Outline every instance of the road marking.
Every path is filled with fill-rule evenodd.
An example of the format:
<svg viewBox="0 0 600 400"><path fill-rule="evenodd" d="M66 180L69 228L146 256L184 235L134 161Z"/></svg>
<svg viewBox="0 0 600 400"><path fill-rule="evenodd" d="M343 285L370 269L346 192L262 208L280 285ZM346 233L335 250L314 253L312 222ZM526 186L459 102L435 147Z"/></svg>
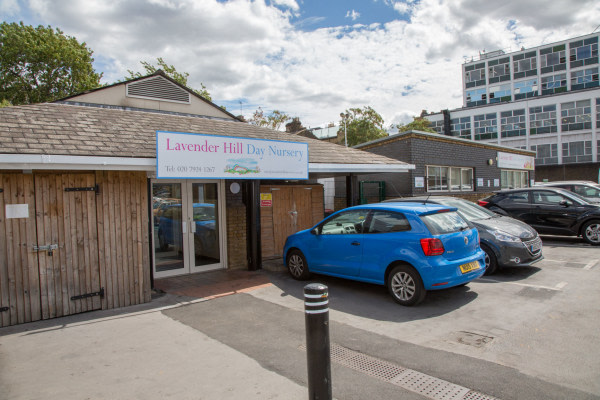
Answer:
<svg viewBox="0 0 600 400"><path fill-rule="evenodd" d="M593 268L598 262L600 260L596 259L592 260L585 264L582 262L571 262L564 260L554 260L545 258L544 260L545 262L561 264L568 264L566 263L573 264L578 264L583 266L582 269L585 270L589 270Z"/></svg>
<svg viewBox="0 0 600 400"><path fill-rule="evenodd" d="M539 289L543 289L555 291L561 291L567 284L567 282L562 282L558 284L554 287L551 287L539 285L525 284L524 283L512 282L496 280L488 278L479 278L478 280L487 282L498 283L503 283L516 285L521 286L534 288Z"/></svg>
<svg viewBox="0 0 600 400"><path fill-rule="evenodd" d="M597 260L593 260L591 261L587 264L586 265L583 269L586 270L591 270L591 268L599 261Z"/></svg>
<svg viewBox="0 0 600 400"><path fill-rule="evenodd" d="M564 287L568 285L568 283L563 281L563 282L558 283L555 287L559 290L563 289Z"/></svg>

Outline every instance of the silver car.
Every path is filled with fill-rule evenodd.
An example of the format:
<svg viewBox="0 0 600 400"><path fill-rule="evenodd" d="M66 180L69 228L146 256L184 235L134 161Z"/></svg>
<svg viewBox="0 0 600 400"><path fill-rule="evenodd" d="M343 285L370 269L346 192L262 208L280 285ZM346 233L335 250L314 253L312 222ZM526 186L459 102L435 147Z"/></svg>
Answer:
<svg viewBox="0 0 600 400"><path fill-rule="evenodd" d="M527 224L513 218L499 215L472 202L459 198L444 196L430 196L428 197L414 197L385 200L385 202L422 202L445 205L451 207L456 207L461 217L477 228L480 236L481 247L486 254L486 275L494 274L500 267L529 266L543 259L542 250L542 242L537 232Z"/></svg>

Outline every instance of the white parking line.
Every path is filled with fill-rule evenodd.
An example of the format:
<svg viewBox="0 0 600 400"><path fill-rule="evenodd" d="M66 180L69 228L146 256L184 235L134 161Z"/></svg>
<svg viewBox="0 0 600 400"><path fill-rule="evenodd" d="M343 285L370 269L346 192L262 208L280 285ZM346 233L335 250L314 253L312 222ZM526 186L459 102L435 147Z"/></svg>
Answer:
<svg viewBox="0 0 600 400"><path fill-rule="evenodd" d="M563 282L558 283L555 287L559 290L563 289L564 287L568 285L568 283L563 281Z"/></svg>
<svg viewBox="0 0 600 400"><path fill-rule="evenodd" d="M539 285L526 284L517 282L513 282L501 281L488 278L479 278L478 280L487 282L511 284L521 286L534 288L539 289L543 289L555 291L560 291L569 283L565 282L561 282L554 287L551 287Z"/></svg>
<svg viewBox="0 0 600 400"><path fill-rule="evenodd" d="M583 269L585 270L589 270L599 261L597 260L593 260L591 261L587 264L586 265Z"/></svg>

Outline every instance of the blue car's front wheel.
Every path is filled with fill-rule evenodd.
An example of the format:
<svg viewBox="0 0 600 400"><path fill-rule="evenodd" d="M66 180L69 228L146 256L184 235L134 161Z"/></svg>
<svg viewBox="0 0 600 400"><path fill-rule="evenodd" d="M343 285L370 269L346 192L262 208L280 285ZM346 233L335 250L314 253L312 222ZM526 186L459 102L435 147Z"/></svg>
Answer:
<svg viewBox="0 0 600 400"><path fill-rule="evenodd" d="M410 266L406 265L398 265L390 271L387 281L388 290L396 302L405 306L412 306L418 304L425 298L426 292L420 276L416 270Z"/></svg>
<svg viewBox="0 0 600 400"><path fill-rule="evenodd" d="M310 276L310 274L306 260L303 254L300 250L294 249L288 253L286 265L290 274L291 274L294 279L299 280L307 280Z"/></svg>

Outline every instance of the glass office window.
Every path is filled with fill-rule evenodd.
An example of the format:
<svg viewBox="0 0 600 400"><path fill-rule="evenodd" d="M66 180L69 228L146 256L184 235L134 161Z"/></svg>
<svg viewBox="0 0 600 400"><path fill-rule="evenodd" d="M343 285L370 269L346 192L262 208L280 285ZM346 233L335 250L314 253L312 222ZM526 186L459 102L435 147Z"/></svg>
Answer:
<svg viewBox="0 0 600 400"><path fill-rule="evenodd" d="M531 150L536 152L535 165L553 165L558 164L558 147L556 143L552 144L547 144L535 145L531 146Z"/></svg>
<svg viewBox="0 0 600 400"><path fill-rule="evenodd" d="M561 104L561 125L562 131L570 131L587 129L591 129L591 104L590 100L580 100L582 101L570 102Z"/></svg>
<svg viewBox="0 0 600 400"><path fill-rule="evenodd" d="M533 78L535 79L530 79L522 81L516 82L514 84L514 95L516 100L533 97L538 95L538 78Z"/></svg>
<svg viewBox="0 0 600 400"><path fill-rule="evenodd" d="M489 91L489 104L494 103L511 101L511 84L490 86Z"/></svg>
<svg viewBox="0 0 600 400"><path fill-rule="evenodd" d="M439 166L427 166L427 180L428 184L427 189L428 192L453 191L473 191L473 169L471 168Z"/></svg>
<svg viewBox="0 0 600 400"><path fill-rule="evenodd" d="M571 90L577 90L595 87L599 86L599 82L598 67L593 67L582 70L576 71L571 72Z"/></svg>
<svg viewBox="0 0 600 400"><path fill-rule="evenodd" d="M461 118L457 118L451 119L451 136L461 137L462 138L471 139L471 117L463 117Z"/></svg>
<svg viewBox="0 0 600 400"><path fill-rule="evenodd" d="M530 122L529 131L530 135L534 135L552 133L557 133L557 118L556 105L544 105L546 106L529 107L529 114Z"/></svg>
<svg viewBox="0 0 600 400"><path fill-rule="evenodd" d="M490 114L475 115L473 118L473 124L474 136L475 140L482 140L493 139L497 138L497 119L496 113L488 113Z"/></svg>
<svg viewBox="0 0 600 400"><path fill-rule="evenodd" d="M526 136L526 122L525 109L519 109L517 110L507 111L501 112L501 137L504 138L520 136Z"/></svg>
<svg viewBox="0 0 600 400"><path fill-rule="evenodd" d="M542 95L552 94L559 93L567 91L567 82L566 73L556 74L557 75L546 76L541 78L541 85Z"/></svg>
<svg viewBox="0 0 600 400"><path fill-rule="evenodd" d="M562 162L566 164L567 163L592 162L592 141L574 141L569 143L563 142L562 145Z"/></svg>

